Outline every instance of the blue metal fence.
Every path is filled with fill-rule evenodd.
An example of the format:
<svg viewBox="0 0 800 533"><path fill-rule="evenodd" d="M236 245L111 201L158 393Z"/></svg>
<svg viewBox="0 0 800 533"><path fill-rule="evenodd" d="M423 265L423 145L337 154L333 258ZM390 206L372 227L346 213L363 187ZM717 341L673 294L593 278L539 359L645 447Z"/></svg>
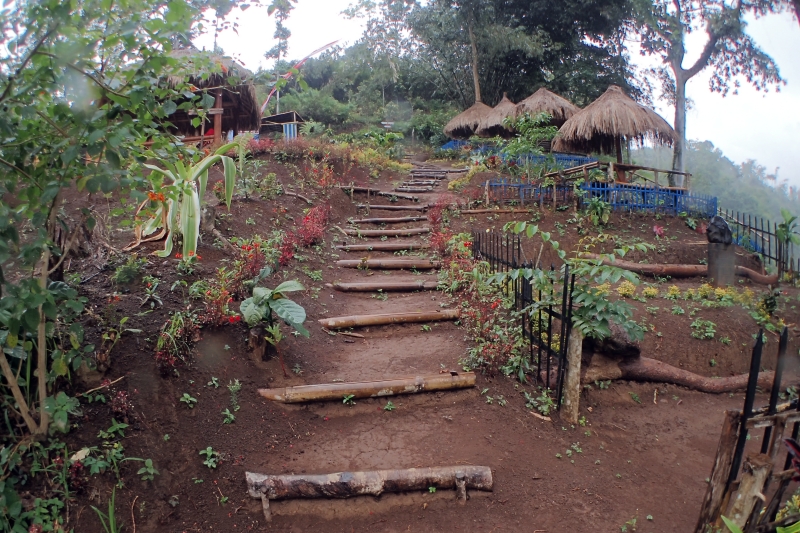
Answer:
<svg viewBox="0 0 800 533"><path fill-rule="evenodd" d="M658 188L648 188L628 184L592 182L581 186L585 199L596 197L610 204L614 211L628 211L658 213L677 215L684 213L690 216L709 218L717 214L717 198L713 196L691 194L687 191Z"/></svg>
<svg viewBox="0 0 800 533"><path fill-rule="evenodd" d="M597 161L597 159L589 157L572 154L552 152L548 154L540 155L531 154L519 156L515 162L519 165L527 163L538 165L549 163L555 168L565 169L592 163ZM505 161L510 159L501 153L501 148L493 144L471 143L467 141L457 140L452 140L440 147L443 150L460 150L467 146L471 146L473 154L490 155L497 155Z"/></svg>
<svg viewBox="0 0 800 533"><path fill-rule="evenodd" d="M490 201L503 202L518 202L522 204L529 203L551 202L553 198L553 186L549 186L545 187L528 183L523 183L517 180L501 179L503 180L493 180L488 183L488 192ZM574 191L572 186L556 186L556 199L559 204L563 204L572 198ZM486 183L482 184L485 188Z"/></svg>

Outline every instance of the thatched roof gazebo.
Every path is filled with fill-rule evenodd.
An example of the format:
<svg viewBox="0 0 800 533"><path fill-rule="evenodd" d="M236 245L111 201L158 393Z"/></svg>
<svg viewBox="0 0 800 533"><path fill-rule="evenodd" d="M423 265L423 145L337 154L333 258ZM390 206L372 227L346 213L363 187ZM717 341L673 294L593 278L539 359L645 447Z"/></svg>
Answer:
<svg viewBox="0 0 800 533"><path fill-rule="evenodd" d="M670 146L677 140L677 135L671 126L653 110L637 103L623 92L619 86L611 85L603 95L567 120L560 129L554 143L554 150L612 153L616 151L618 163L622 163L621 143L623 138L641 145L646 139L658 144Z"/></svg>
<svg viewBox="0 0 800 533"><path fill-rule="evenodd" d="M549 114L552 118L551 123L555 126L560 127L569 119L581 110L579 108L564 98L542 87L528 97L517 104L517 114L520 115L527 112L533 115L544 112Z"/></svg>
<svg viewBox="0 0 800 533"><path fill-rule="evenodd" d="M513 132L504 125L505 119L509 117L514 118L517 113L517 106L512 101L508 99L507 94L504 93L502 100L484 116L478 125L476 132L479 136L486 137L500 136L505 137L511 136Z"/></svg>
<svg viewBox="0 0 800 533"><path fill-rule="evenodd" d="M468 109L452 118L445 126L443 131L448 137L456 139L467 139L474 134L484 116L491 112L492 108L483 103L478 101Z"/></svg>
<svg viewBox="0 0 800 533"><path fill-rule="evenodd" d="M215 144L221 142L223 133L232 130L235 135L242 131L258 131L260 124L260 110L253 81L253 73L231 58L190 48L173 51L170 56L180 60L181 65L176 73L168 77L168 83L173 87L185 81L194 86L193 91L208 92L216 99L213 108L209 110L209 116L213 118L213 135ZM207 123L197 127L193 126L192 119L196 117L196 113L184 110L178 110L167 118L177 133L189 137L199 136L206 133L212 125Z"/></svg>

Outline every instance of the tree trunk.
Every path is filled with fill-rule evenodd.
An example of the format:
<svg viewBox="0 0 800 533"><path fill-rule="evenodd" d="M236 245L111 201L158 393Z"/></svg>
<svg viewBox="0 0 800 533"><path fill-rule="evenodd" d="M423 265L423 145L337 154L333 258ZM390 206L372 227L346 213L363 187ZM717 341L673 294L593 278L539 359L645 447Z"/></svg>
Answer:
<svg viewBox="0 0 800 533"><path fill-rule="evenodd" d="M686 133L686 79L682 76L676 73L676 91L674 128L678 137L673 148L673 170L680 172L685 172L685 163L684 156ZM676 175L669 173L669 187L677 187L677 182Z"/></svg>
<svg viewBox="0 0 800 533"><path fill-rule="evenodd" d="M473 28L471 21L468 26L468 32L471 46L472 62L472 72L474 87L475 103L482 102L479 79L478 66L478 55L476 42L473 30Z"/></svg>

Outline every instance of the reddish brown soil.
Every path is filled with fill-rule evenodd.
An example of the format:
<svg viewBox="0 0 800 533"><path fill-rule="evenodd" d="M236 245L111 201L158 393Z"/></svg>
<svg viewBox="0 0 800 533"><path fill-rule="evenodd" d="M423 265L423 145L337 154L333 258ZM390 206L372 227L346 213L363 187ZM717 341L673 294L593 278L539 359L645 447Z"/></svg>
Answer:
<svg viewBox="0 0 800 533"><path fill-rule="evenodd" d="M396 411L384 411L385 400L359 400L352 408L337 402L302 405L277 405L259 397L256 388L348 380L367 380L438 372L440 368L455 369L468 346L463 329L451 323L438 323L425 332L418 324L361 329L364 339L328 335L316 322L317 318L362 313L431 310L459 304L437 293L390 294L386 302L368 295L333 292L325 283L382 278L385 272L335 269L336 258L360 258L363 254L337 252L330 246L345 237L331 227L319 252L312 249L265 283L297 278L310 288L296 298L308 310L310 339L289 335L283 351L287 367L303 370L284 379L278 360L254 361L246 350L246 328L241 324L203 333L190 365L171 378L160 377L153 360L155 336L169 313L183 305L181 295L167 291L177 278L173 259L151 259L147 272L162 279L164 307L138 317L142 287L134 283L118 304L107 305L112 270L104 270L82 288L101 314L132 317L128 326L143 329L143 334L125 337L115 349L109 378L126 377L116 387L129 393L134 405L123 444L128 457L152 458L160 473L152 483L137 480L138 463L125 463L121 470L125 488L117 492L117 515L137 532L230 531L246 530L292 532L508 531L531 532L616 531L636 517L636 532L690 531L695 523L713 461L724 409L741 408L743 395L706 395L672 386L615 382L608 390L587 389L581 410L587 426L570 427L558 419L545 423L527 411L522 393L536 388L504 377L479 376L476 389L393 398ZM244 471L279 474L457 465L488 465L493 471L496 486L492 493L473 492L465 507L457 505L452 491L331 500L273 501L273 523L265 524L259 502L247 496ZM642 353L708 376L746 371L755 323L741 308L703 309L697 315L717 323L717 337L730 336L732 344L691 339L688 315L672 316L670 302L659 299L646 304L659 307L656 317L649 317L644 304L635 303L663 335L647 334ZM231 218L219 227L228 235L248 236L294 225L307 205L299 199L284 196L273 202L234 201ZM682 221L616 216L608 230L652 242L652 224L665 225L667 236L677 236L647 260L695 262L702 257L702 236L688 230ZM111 492L112 476L93 477L71 505L70 526L83 533L103 531L89 504L104 507ZM111 414L107 405L91 404L68 439L71 449L99 445L96 432L109 426ZM572 229L559 236L555 221L565 224L571 213L546 212L540 224L571 250L581 238ZM210 275L226 255L206 242L200 247L202 270L186 281ZM243 382L235 423L223 425L221 411L230 406L226 384L236 378ZM342 225L358 212L344 193L331 193L334 224ZM454 221L456 229L500 227L508 218L481 215ZM209 446L223 454L223 462L214 470L204 467L199 451ZM392 279L433 279L434 275L393 271ZM269 163L286 185L292 176L281 164ZM186 391L199 400L192 410L177 400ZM764 366L770 369L777 344L771 336ZM322 270L323 282L313 282L300 269ZM784 301L786 322L795 322L797 313ZM369 183L368 175L355 169L353 182ZM385 187L398 176L383 174L377 183ZM128 234L114 234L114 245L124 244ZM699 285L700 279L679 282L682 288ZM95 326L88 335L96 339L102 332ZM303 191L317 202L321 192ZM795 302L798 292L791 288L786 296ZM220 389L205 385L218 377ZM84 278L96 272L86 264ZM793 334L790 352L798 353ZM538 245L525 251L538 254Z"/></svg>

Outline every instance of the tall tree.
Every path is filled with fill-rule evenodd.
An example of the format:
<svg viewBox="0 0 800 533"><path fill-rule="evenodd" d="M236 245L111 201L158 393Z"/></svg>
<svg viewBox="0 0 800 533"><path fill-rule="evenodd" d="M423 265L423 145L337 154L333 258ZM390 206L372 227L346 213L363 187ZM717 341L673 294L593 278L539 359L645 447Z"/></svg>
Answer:
<svg viewBox="0 0 800 533"><path fill-rule="evenodd" d="M673 170L685 171L686 117L686 85L689 80L707 68L711 70L709 84L712 91L726 95L732 88L735 94L743 79L759 90L767 90L772 87L779 87L783 82L776 64L753 40L746 32L747 25L744 19L747 14L759 16L780 11L786 6L783 1L760 0L657 0L638 13L638 30L640 30L642 53L661 57L663 64L651 71L662 83L662 92L675 106L674 126L679 138L673 152ZM688 66L684 64L686 57L685 37L693 31L703 31L706 35L704 46L698 58ZM670 186L676 185L676 178L670 174Z"/></svg>

